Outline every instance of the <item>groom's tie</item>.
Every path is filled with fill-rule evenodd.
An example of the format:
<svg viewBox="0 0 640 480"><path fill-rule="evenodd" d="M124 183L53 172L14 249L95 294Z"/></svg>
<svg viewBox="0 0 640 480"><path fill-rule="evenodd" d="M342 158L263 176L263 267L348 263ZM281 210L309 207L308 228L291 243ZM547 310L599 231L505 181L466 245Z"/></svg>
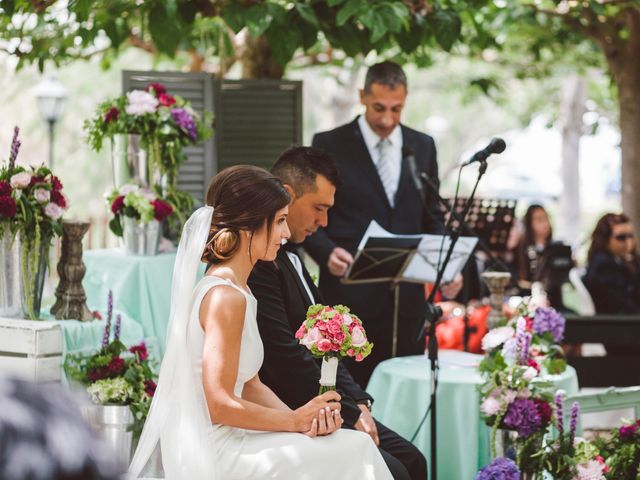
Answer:
<svg viewBox="0 0 640 480"><path fill-rule="evenodd" d="M394 206L394 200L397 187L397 183L394 179L392 160L392 146L390 141L387 137L379 141L376 147L378 151L378 158L376 166L384 189L392 209Z"/></svg>

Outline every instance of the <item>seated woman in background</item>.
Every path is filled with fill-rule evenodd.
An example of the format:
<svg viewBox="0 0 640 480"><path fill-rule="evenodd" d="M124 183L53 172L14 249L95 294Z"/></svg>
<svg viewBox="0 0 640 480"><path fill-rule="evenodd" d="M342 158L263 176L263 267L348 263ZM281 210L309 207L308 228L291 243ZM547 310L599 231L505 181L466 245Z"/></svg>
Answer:
<svg viewBox="0 0 640 480"><path fill-rule="evenodd" d="M524 232L516 251L515 265L518 277L518 285L521 295L530 295L532 283L543 280L545 269L545 259L544 254L545 250L552 240L552 230L548 215L544 207L538 204L532 204L527 210L524 219Z"/></svg>
<svg viewBox="0 0 640 480"><path fill-rule="evenodd" d="M584 282L591 295L595 305L596 313L640 313L640 266L636 249L633 230L630 220L626 215L607 213L599 220L592 234L592 241L588 254L588 266Z"/></svg>

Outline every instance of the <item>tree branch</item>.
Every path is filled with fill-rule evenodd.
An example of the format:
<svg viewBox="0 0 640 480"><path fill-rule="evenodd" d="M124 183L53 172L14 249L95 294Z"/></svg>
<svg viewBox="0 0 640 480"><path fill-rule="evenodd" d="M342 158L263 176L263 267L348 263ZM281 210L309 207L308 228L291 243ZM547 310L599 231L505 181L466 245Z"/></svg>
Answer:
<svg viewBox="0 0 640 480"><path fill-rule="evenodd" d="M135 47L152 54L157 54L157 50L154 45L146 41L137 35L131 33L128 38L129 44Z"/></svg>

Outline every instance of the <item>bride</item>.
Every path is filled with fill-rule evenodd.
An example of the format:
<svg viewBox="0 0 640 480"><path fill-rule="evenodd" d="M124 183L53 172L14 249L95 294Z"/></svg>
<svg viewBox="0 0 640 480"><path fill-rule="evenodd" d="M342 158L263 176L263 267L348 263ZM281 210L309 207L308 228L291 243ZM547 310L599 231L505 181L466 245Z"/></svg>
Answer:
<svg viewBox="0 0 640 480"><path fill-rule="evenodd" d="M207 194L207 205L194 213L184 227L175 262L166 352L162 363L157 389L137 448L129 469L129 478L142 478L153 451L160 444L165 478L173 480L263 479L268 478L322 480L327 478L390 479L391 475L370 436L362 432L341 429L339 394L327 391L296 410L289 409L257 376L263 360L263 349L256 322L256 300L246 285L249 275L257 260L273 261L282 242L290 236L286 220L290 197L277 178L257 167L237 166L223 170L213 179ZM204 277L195 284L201 260L209 265Z"/></svg>

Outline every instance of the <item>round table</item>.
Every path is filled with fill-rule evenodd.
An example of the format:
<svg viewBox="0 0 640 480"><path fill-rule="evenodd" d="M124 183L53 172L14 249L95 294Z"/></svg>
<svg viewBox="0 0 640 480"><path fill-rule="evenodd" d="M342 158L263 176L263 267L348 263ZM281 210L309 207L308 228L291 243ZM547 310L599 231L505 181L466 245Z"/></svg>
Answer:
<svg viewBox="0 0 640 480"><path fill-rule="evenodd" d="M440 354L437 400L437 434L438 480L472 480L479 469L490 462L490 430L480 416L478 387L483 381L476 367L483 356L456 351L442 350ZM366 390L375 398L372 411L375 418L408 440L412 438L429 405L430 397L431 373L427 356L396 357L380 363L375 370ZM559 389L564 389L569 396L578 392L578 379L575 371L570 365L564 373L547 377ZM428 416L413 442L430 461L430 420Z"/></svg>

